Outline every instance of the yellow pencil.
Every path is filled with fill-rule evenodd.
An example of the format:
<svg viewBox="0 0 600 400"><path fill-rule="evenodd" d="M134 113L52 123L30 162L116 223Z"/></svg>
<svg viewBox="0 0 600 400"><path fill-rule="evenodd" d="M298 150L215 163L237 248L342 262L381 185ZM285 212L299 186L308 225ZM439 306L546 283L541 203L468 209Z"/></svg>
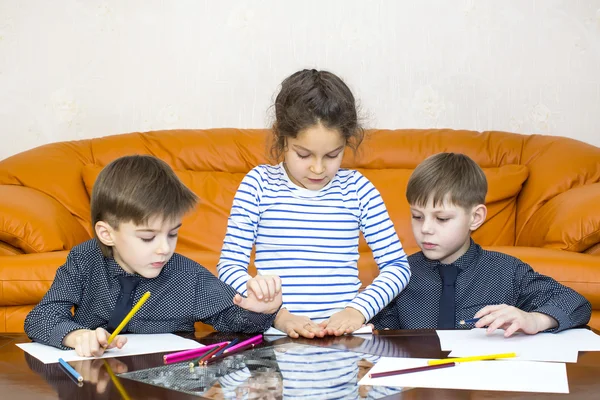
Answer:
<svg viewBox="0 0 600 400"><path fill-rule="evenodd" d="M141 307L147 300L151 296L150 292L146 292L141 298L133 307L131 310L125 317L115 330L110 336L107 343L109 345L120 332L123 329L133 316Z"/></svg>
<svg viewBox="0 0 600 400"><path fill-rule="evenodd" d="M103 360L105 368L108 373L110 377L112 382L119 392L123 400L130 400L130 397L127 392L118 379L112 370L110 366L106 361L107 360Z"/></svg>
<svg viewBox="0 0 600 400"><path fill-rule="evenodd" d="M489 360L503 358L509 358L516 357L516 353L511 353L491 354L489 355L475 356L456 358L450 358L438 360L432 360L428 361L428 365L436 365L449 363L456 362L464 362L484 360Z"/></svg>

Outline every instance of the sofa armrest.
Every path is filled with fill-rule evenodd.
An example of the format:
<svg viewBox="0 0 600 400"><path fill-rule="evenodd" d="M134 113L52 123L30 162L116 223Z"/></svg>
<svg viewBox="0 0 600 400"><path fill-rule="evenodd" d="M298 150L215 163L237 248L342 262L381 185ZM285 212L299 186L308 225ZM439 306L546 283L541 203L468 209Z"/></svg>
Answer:
<svg viewBox="0 0 600 400"><path fill-rule="evenodd" d="M66 208L53 198L37 190L23 186L9 185L0 185L0 241L15 248L20 249L25 253L38 253L69 249L76 245L91 238L88 233Z"/></svg>
<svg viewBox="0 0 600 400"><path fill-rule="evenodd" d="M516 246L523 246L553 248L575 252L583 252L600 243L600 191L600 182L571 189L556 196L546 203L538 210L533 215L522 230L516 242Z"/></svg>
<svg viewBox="0 0 600 400"><path fill-rule="evenodd" d="M34 305L40 301L51 285L56 274L57 269L65 263L69 251L58 251L56 252L37 254L29 254L14 256L0 256L0 306L11 306Z"/></svg>

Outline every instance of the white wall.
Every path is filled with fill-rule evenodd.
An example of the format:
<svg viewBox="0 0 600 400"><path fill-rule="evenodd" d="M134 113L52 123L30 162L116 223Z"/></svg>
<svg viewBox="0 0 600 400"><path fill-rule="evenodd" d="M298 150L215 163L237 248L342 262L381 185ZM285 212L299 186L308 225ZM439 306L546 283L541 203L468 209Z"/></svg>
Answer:
<svg viewBox="0 0 600 400"><path fill-rule="evenodd" d="M442 127L565 135L600 146L600 0L502 0L361 1L357 0L262 1L56 0L0 0L0 159L44 143L163 128L264 127L270 122L267 109L282 78L303 67L330 69L346 80L362 103L369 127L390 128Z"/></svg>

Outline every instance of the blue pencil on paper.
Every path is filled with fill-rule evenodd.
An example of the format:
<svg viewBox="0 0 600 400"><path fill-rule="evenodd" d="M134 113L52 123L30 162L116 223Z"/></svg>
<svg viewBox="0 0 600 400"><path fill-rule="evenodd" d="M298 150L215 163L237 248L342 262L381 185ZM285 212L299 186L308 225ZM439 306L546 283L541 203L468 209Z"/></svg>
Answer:
<svg viewBox="0 0 600 400"><path fill-rule="evenodd" d="M474 318L472 319L462 320L458 323L462 325L467 324L473 324L477 322L481 318Z"/></svg>
<svg viewBox="0 0 600 400"><path fill-rule="evenodd" d="M58 361L63 368L70 374L79 382L83 382L83 377L73 368L65 361L61 358L60 357Z"/></svg>

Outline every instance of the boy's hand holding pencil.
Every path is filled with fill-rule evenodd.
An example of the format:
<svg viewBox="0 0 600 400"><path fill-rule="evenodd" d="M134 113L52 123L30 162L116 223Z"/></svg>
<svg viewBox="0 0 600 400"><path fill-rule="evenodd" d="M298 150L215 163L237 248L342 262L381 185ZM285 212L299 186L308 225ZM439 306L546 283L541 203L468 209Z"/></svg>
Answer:
<svg viewBox="0 0 600 400"><path fill-rule="evenodd" d="M78 356L87 357L100 357L108 349L115 348L115 347L120 349L127 343L127 338L123 336L116 336L113 341L109 344L108 340L110 335L104 328L98 328L94 330L83 329L70 332L63 340L63 345L74 348Z"/></svg>

